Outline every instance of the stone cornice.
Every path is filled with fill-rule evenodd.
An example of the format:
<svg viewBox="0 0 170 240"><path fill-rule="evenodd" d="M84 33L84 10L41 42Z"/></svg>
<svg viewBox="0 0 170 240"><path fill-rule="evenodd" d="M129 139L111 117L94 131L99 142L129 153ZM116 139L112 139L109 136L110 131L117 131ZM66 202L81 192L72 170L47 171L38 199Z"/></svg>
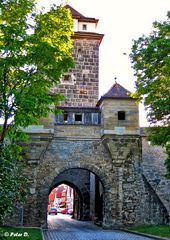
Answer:
<svg viewBox="0 0 170 240"><path fill-rule="evenodd" d="M99 40L100 42L100 44L104 36L104 34L95 33L89 32L74 32L74 35L71 37L74 39L88 39L95 40Z"/></svg>

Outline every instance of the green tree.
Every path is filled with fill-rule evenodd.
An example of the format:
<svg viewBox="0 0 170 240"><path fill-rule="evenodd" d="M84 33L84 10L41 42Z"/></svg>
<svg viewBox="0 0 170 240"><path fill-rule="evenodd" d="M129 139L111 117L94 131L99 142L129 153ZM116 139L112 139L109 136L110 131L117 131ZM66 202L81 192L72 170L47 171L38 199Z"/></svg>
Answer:
<svg viewBox="0 0 170 240"><path fill-rule="evenodd" d="M153 23L153 30L149 36L141 36L138 40L134 40L133 45L131 51L130 57L132 61L132 65L137 79L135 83L136 87L136 92L134 96L140 99L143 99L145 107L147 111L147 118L151 125L148 129L149 135L149 139L155 144L161 145L166 148L168 156L166 163L167 168L169 177L170 177L170 11L167 15L167 20Z"/></svg>
<svg viewBox="0 0 170 240"><path fill-rule="evenodd" d="M13 209L14 202L22 203L25 198L27 192L26 187L26 183L27 183L26 179L22 173L22 169L20 164L18 164L21 158L20 155L21 149L18 145L12 144L8 144L10 145L0 145L0 198L0 225L2 224L4 219Z"/></svg>
<svg viewBox="0 0 170 240"><path fill-rule="evenodd" d="M52 109L50 105L55 105L64 97L59 93L51 93L50 89L60 82L60 77L70 69L74 65L72 55L72 38L71 40L73 20L70 13L64 6L53 6L50 11L45 13L36 11L35 0L0 0L0 115L2 123L0 127L0 163L1 167L0 174L0 219L1 223L5 212L10 212L14 201L21 200L23 193L23 179L20 175L19 164L21 149L17 144L17 140L23 140L24 135L21 131L21 127L26 127L32 124L38 124L40 117L47 117L48 113L52 111L57 111L56 109ZM11 142L7 144L5 142L7 138Z"/></svg>
<svg viewBox="0 0 170 240"><path fill-rule="evenodd" d="M71 38L72 30L72 20L71 15L67 9L61 6L57 7L52 7L50 11L46 13L36 14L34 0L1 0L0 3L1 12L0 19L0 102L0 113L3 120L3 125L0 134L0 142L4 142L4 137L11 131L16 131L21 127L26 127L31 124L37 124L40 117L46 117L49 112L55 109L51 109L51 105L56 103L64 97L60 93L50 94L50 88L59 83L60 77L73 66L72 50L72 42Z"/></svg>

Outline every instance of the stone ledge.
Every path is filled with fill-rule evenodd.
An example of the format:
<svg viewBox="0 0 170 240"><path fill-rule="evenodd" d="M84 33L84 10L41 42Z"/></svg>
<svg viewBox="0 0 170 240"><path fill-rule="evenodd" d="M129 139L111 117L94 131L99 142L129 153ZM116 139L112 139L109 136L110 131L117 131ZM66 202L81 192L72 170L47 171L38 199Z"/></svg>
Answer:
<svg viewBox="0 0 170 240"><path fill-rule="evenodd" d="M31 125L23 130L27 133L38 133L39 134L44 133L48 133L53 134L54 133L54 129L50 128L44 128L44 125Z"/></svg>
<svg viewBox="0 0 170 240"><path fill-rule="evenodd" d="M114 127L114 128L113 130L107 129L101 129L101 136L106 135L140 135L140 129L129 130L124 127Z"/></svg>

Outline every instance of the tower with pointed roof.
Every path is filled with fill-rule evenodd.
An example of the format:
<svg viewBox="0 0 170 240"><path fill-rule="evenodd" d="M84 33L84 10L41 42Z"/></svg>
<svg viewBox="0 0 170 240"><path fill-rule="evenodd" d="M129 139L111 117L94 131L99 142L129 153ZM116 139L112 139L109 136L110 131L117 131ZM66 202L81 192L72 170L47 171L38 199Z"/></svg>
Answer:
<svg viewBox="0 0 170 240"><path fill-rule="evenodd" d="M141 140L139 131L138 114L138 106L135 99L132 98L130 92L119 84L115 82L108 92L99 99L98 93L99 47L104 35L96 33L96 28L98 20L94 18L86 17L68 5L66 7L70 10L74 20L74 46L73 53L76 64L74 69L63 77L62 82L58 88L52 91L59 90L66 96L66 101L62 102L60 107L64 110L61 114L41 121L42 125L31 127L26 131L30 134L29 142L25 143L23 154L25 158L23 169L28 176L30 193L28 194L27 203L24 207L24 226L36 226L47 227L47 202L49 191L61 183L67 183L74 187L77 192L75 196L75 217L84 220L91 220L96 221L106 228L120 228L132 225L144 223L165 223L165 219L168 219L166 210L143 175L141 165Z"/></svg>
<svg viewBox="0 0 170 240"><path fill-rule="evenodd" d="M99 20L94 18L86 17L80 13L70 6L66 4L66 8L70 10L73 18L74 24L73 30L74 30L73 38L74 42L73 55L75 62L75 68L68 73L62 77L61 83L59 87L59 91L65 95L66 99L65 101L61 103L61 106L66 107L94 107L98 99L99 93L99 82L98 78L99 66L99 47L103 37L103 34L96 33L97 24Z"/></svg>
<svg viewBox="0 0 170 240"><path fill-rule="evenodd" d="M103 37L103 35L96 32L98 21L96 18L86 17L69 5L65 6L71 12L74 22L74 33L73 37L74 43L73 54L75 62L75 68L63 77L58 90L64 94L67 99L61 103L61 107L64 109L66 114L62 117L61 116L57 117L57 123L89 123L91 117L91 121L97 123L101 122L102 129L101 132L103 135L108 134L139 134L138 124L139 126L138 117L138 106L135 99L130 96L130 92L115 81L114 85L110 88L108 92L99 99L99 47ZM86 118L89 113L81 113L84 111L88 112L79 108L89 108L93 108L93 115L87 119ZM74 114L73 112L71 108L74 108ZM76 115L78 120L76 122ZM79 110L75 110L76 107Z"/></svg>
<svg viewBox="0 0 170 240"><path fill-rule="evenodd" d="M97 104L97 106L99 106L101 110L102 128L103 126L102 133L103 135L110 134L118 135L131 134L139 134L139 117L138 104L136 103L136 99L135 99L131 97L131 93L126 89L116 82L115 82L111 88L109 89L107 93L102 96L101 97Z"/></svg>

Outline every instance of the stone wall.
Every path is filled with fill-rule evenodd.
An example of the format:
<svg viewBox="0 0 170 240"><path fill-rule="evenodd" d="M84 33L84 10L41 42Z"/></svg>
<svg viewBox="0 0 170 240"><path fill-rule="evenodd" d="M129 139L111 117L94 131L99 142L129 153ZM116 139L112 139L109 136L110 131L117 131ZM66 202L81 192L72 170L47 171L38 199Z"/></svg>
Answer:
<svg viewBox="0 0 170 240"><path fill-rule="evenodd" d="M143 183L141 180L141 143L139 137L131 136L127 136L119 137L121 136L107 137L108 138L103 138L103 142L105 146L108 150L110 154L112 161L112 167L115 173L115 179L117 182L117 190L115 194L117 194L118 204L113 206L113 211L112 209L113 214L112 219L119 219L119 223L118 227L123 226L135 225L142 222L141 213L141 203L142 189L141 187Z"/></svg>
<svg viewBox="0 0 170 240"><path fill-rule="evenodd" d="M144 197L143 206L143 215L144 223L149 224L167 224L168 222L168 212L164 205L161 201L159 197L150 184L144 175L143 176L144 186L144 190L143 199Z"/></svg>
<svg viewBox="0 0 170 240"><path fill-rule="evenodd" d="M73 55L75 62L75 68L71 70L72 71L67 74L67 78L61 80L59 87L54 87L51 92L59 91L65 95L66 99L60 106L74 107L87 106L89 107L91 106L95 107L98 99L98 91L99 87L98 78L99 54L99 50L100 40L74 39Z"/></svg>
<svg viewBox="0 0 170 240"><path fill-rule="evenodd" d="M130 135L139 134L138 111L138 106L135 101L136 100L130 99L121 99L117 98L119 99L104 99L100 106L101 108L101 123L103 127L103 132L107 134L117 134L126 135L126 134ZM118 120L118 111L124 111L125 113L125 120Z"/></svg>
<svg viewBox="0 0 170 240"><path fill-rule="evenodd" d="M95 219L95 175L92 173L90 173L90 217L93 222Z"/></svg>
<svg viewBox="0 0 170 240"><path fill-rule="evenodd" d="M169 216L169 221L170 219L170 179L166 179L166 169L164 165L165 160L167 156L165 150L160 146L152 145L147 141L146 137L143 137L142 143L143 155L142 153L143 163L143 172L148 182L151 186L151 187L157 195L167 211Z"/></svg>
<svg viewBox="0 0 170 240"><path fill-rule="evenodd" d="M86 197L88 196L87 185L84 189L85 181L80 187L77 182L81 178L77 177L74 181L75 172L72 177L70 174L76 171L79 177L82 173L82 169L94 173L100 180L103 186L104 195L103 216L103 227L121 227L126 225L133 224L140 221L140 204L141 194L139 187L141 183L140 180L140 163L141 156L140 147L140 138L135 136L127 137L120 137L106 136L102 139L82 139L82 140L75 138L57 138L49 134L44 135L32 135L29 142L24 146L25 150L24 154L26 161L25 172L29 179L29 196L28 196L24 211L24 226L38 226L47 227L47 207L48 195L51 188L61 181L67 181L78 186Z"/></svg>
<svg viewBox="0 0 170 240"><path fill-rule="evenodd" d="M106 135L97 139L81 139L77 136L66 138L55 137L55 134L31 134L29 142L23 144L24 150L24 172L27 176L29 193L24 207L23 218L23 224L26 226L36 226L47 227L47 213L48 195L51 189L60 183L64 182L75 188L78 193L82 198L82 218L86 219L89 217L90 207L94 206L93 202L90 203L89 193L90 189L89 182L90 171L99 178L103 187L103 227L108 228L119 228L131 225L136 225L144 223L151 223L155 224L162 223L166 223L168 217L166 208L155 191L151 186L149 181L143 177L141 155L141 142L139 136L118 136ZM20 224L15 220L15 225ZM94 209L90 212L95 213ZM13 216L17 218L17 215Z"/></svg>

